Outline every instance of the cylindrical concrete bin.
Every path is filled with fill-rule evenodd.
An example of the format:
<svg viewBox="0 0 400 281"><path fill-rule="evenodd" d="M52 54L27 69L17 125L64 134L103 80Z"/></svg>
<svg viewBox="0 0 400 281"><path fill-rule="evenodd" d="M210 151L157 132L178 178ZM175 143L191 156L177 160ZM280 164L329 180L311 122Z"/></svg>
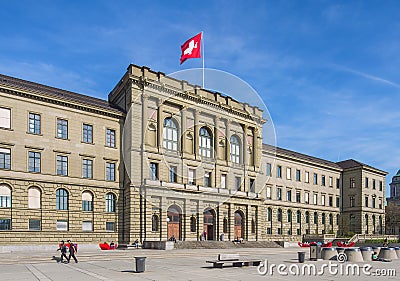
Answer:
<svg viewBox="0 0 400 281"><path fill-rule="evenodd" d="M382 247L377 246L373 246L372 248L373 252L374 252L378 255L379 255L381 248Z"/></svg>
<svg viewBox="0 0 400 281"><path fill-rule="evenodd" d="M323 260L336 260L338 252L337 251L335 248L323 247L322 250L321 256Z"/></svg>
<svg viewBox="0 0 400 281"><path fill-rule="evenodd" d="M145 261L146 257L135 257L136 265L136 272L139 273L144 272L145 270Z"/></svg>
<svg viewBox="0 0 400 281"><path fill-rule="evenodd" d="M363 262L363 256L360 249L358 248L347 248L349 249L345 249L345 253L347 257L347 261L352 262Z"/></svg>
<svg viewBox="0 0 400 281"><path fill-rule="evenodd" d="M298 252L298 262L300 263L304 263L305 259L305 252Z"/></svg>
<svg viewBox="0 0 400 281"><path fill-rule="evenodd" d="M381 248L380 252L378 256L378 258L387 260L391 260L398 259L396 252L394 248Z"/></svg>
<svg viewBox="0 0 400 281"><path fill-rule="evenodd" d="M345 249L346 248L336 247L337 252L338 254L343 253L344 253Z"/></svg>
<svg viewBox="0 0 400 281"><path fill-rule="evenodd" d="M394 247L395 251L397 255L398 259L400 259L400 247Z"/></svg>
<svg viewBox="0 0 400 281"><path fill-rule="evenodd" d="M364 248L360 248L363 258L363 259L365 262L368 261L372 261L372 257L373 253L372 247L362 247Z"/></svg>

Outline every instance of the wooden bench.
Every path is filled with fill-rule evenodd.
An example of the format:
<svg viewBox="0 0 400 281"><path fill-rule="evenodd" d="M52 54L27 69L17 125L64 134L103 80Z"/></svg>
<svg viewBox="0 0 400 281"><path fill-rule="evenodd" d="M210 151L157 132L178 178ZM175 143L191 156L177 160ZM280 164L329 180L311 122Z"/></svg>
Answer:
<svg viewBox="0 0 400 281"><path fill-rule="evenodd" d="M214 268L223 268L223 265L227 263L232 264L233 267L254 266L258 266L261 262L261 260L241 260L239 254L219 254L218 256L218 260L209 260L205 262L208 263L212 263Z"/></svg>

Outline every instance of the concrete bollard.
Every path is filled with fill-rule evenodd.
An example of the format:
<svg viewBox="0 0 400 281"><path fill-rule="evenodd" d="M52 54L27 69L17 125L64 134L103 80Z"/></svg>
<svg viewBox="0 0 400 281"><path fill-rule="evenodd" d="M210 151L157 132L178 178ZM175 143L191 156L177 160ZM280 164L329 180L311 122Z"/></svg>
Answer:
<svg viewBox="0 0 400 281"><path fill-rule="evenodd" d="M394 247L398 258L400 259L400 247Z"/></svg>
<svg viewBox="0 0 400 281"><path fill-rule="evenodd" d="M381 248L382 247L377 246L373 246L372 249L377 255L379 255Z"/></svg>
<svg viewBox="0 0 400 281"><path fill-rule="evenodd" d="M338 252L337 251L335 248L323 247L322 250L321 256L323 260L336 260Z"/></svg>
<svg viewBox="0 0 400 281"><path fill-rule="evenodd" d="M344 253L345 249L346 248L336 247L337 253L339 254Z"/></svg>
<svg viewBox="0 0 400 281"><path fill-rule="evenodd" d="M360 249L358 248L347 248L349 249L345 249L345 253L347 257L347 261L352 262L363 262L363 256Z"/></svg>
<svg viewBox="0 0 400 281"><path fill-rule="evenodd" d="M384 247L386 248L381 248L380 252L378 256L378 258L387 260L391 260L398 259L396 252L394 248L390 248Z"/></svg>
<svg viewBox="0 0 400 281"><path fill-rule="evenodd" d="M362 247L364 248L360 248L363 258L363 259L365 262L370 261L372 261L372 256L373 252L372 247Z"/></svg>

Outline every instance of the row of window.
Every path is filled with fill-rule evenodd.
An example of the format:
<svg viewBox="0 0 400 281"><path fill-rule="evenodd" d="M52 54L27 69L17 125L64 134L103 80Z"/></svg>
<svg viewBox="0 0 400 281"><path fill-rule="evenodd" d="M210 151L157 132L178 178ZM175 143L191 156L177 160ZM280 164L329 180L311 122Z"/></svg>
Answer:
<svg viewBox="0 0 400 281"><path fill-rule="evenodd" d="M365 196L364 199L364 206L367 207L376 208L376 196L371 196L371 205L369 204L370 200L370 196ZM355 207L356 205L356 199L354 195L350 195L352 196L349 196L350 207ZM383 203L381 198L379 198L379 202L378 207L379 209L383 209Z"/></svg>
<svg viewBox="0 0 400 281"><path fill-rule="evenodd" d="M150 172L150 180L159 180L159 167L158 163L152 162L149 164ZM178 176L177 171L178 167L171 165L169 169L169 182L176 183L178 182ZM188 185L196 185L197 181L196 180L196 170L189 167L188 172ZM203 186L208 187L212 187L212 173L208 171L204 173L203 182ZM242 191L243 182L241 176L235 176L235 190ZM220 184L220 188L227 188L226 184L227 182L227 174L221 174ZM249 182L249 192L255 192L255 179L250 177Z"/></svg>
<svg viewBox="0 0 400 281"><path fill-rule="evenodd" d="M296 217L295 221L296 223L300 223L305 222L305 223L309 224L310 222L310 212L306 211L304 215L304 221L303 221L302 217L302 213L299 209L297 212L296 210ZM283 213L282 209L278 209L276 215L276 221L279 222L283 222ZM267 208L266 218L268 222L272 222L273 221L272 217L273 217L271 208ZM293 214L291 210L287 210L287 217L286 222L293 222ZM313 215L313 222L314 224L318 224L318 219L319 217L318 212L314 212ZM334 214L330 214L329 213L328 218L329 225L333 225L334 218ZM322 212L321 217L321 222L322 224L326 224L326 214ZM339 223L339 214L337 214L336 217L336 225L340 224Z"/></svg>
<svg viewBox="0 0 400 281"><path fill-rule="evenodd" d="M301 183L302 179L301 171L300 169L296 169L295 174L295 180ZM270 177L272 176L272 165L271 163L267 163L266 168L266 175ZM282 178L282 166L278 165L277 164L276 171L276 177L278 178ZM292 168L288 167L286 169L286 179L288 180L292 180ZM306 171L304 173L304 182L306 183L310 183L310 172ZM314 185L318 185L318 175L317 173L313 173L313 183ZM326 186L327 184L325 175L321 175L321 184L322 186ZM329 176L328 179L328 185L329 187L333 187L333 177ZM336 178L336 188L340 188L340 182L339 178Z"/></svg>
<svg viewBox="0 0 400 281"><path fill-rule="evenodd" d="M41 173L42 154L38 151L28 151L28 172ZM56 155L56 174L63 176L68 176L68 156L64 155ZM11 149L7 148L0 148L0 169L11 170ZM82 178L93 179L93 159L82 159ZM105 162L105 179L108 181L116 181L116 162Z"/></svg>
<svg viewBox="0 0 400 281"><path fill-rule="evenodd" d="M40 219L32 218L34 219L29 219L28 224L28 230L33 231L41 231L42 229L42 224ZM57 220L56 225L55 227L57 231L68 231L69 229L69 224L68 220ZM0 218L0 231L3 230L12 230L11 219L9 218ZM93 231L93 221L82 221L82 231ZM106 222L105 225L105 230L109 232L115 232L116 228L115 227L115 222Z"/></svg>
<svg viewBox="0 0 400 281"><path fill-rule="evenodd" d="M36 187L30 187L28 190L28 208L33 209L40 209L42 200L42 193L40 189ZM56 210L69 210L69 192L65 189L61 188L56 190ZM11 197L11 189L8 185L2 184L0 186L0 208L11 208L12 204ZM93 211L93 194L89 191L84 191L82 194L82 211ZM116 198L115 194L111 193L106 193L106 212L115 212L116 208Z"/></svg>
<svg viewBox="0 0 400 281"><path fill-rule="evenodd" d="M292 190L290 189L286 191L286 201L291 202L293 202L293 198L294 197L296 203L302 203L301 200L301 191L296 191L294 195L295 196L292 196ZM328 198L328 202L326 202L326 195L322 194L320 198L321 198L320 205L325 206L328 204L328 206L333 207L334 205L334 196L329 194ZM276 200L283 200L282 192L282 188L278 187L276 189ZM310 192L305 192L304 195L304 199L303 203L310 204L311 204L310 197ZM266 188L266 198L271 200L272 196L271 198L272 187L268 186ZM313 193L313 199L312 204L317 205L318 205L318 195L317 193ZM340 198L336 196L336 207L340 207Z"/></svg>
<svg viewBox="0 0 400 281"><path fill-rule="evenodd" d="M169 150L174 151L178 151L178 126L176 122L171 118L169 117L164 119L163 127L163 148ZM200 156L208 158L213 158L213 137L211 131L206 127L201 127L199 133L199 152ZM239 136L233 135L230 139L230 158L233 163L241 163L241 146Z"/></svg>
<svg viewBox="0 0 400 281"><path fill-rule="evenodd" d="M32 112L30 112L28 118L28 132L32 134L40 135L42 133L41 118L41 114ZM57 118L56 125L56 137L60 139L68 139L68 120L60 118ZM11 109L5 108L0 107L0 128L11 129ZM93 143L93 125L84 123L82 126L82 142L87 143ZM116 147L116 134L114 129L107 128L105 138L105 145L108 147Z"/></svg>
<svg viewBox="0 0 400 281"><path fill-rule="evenodd" d="M365 177L365 188L369 188L369 178L367 177ZM372 179L372 189L376 189L376 180L374 179ZM382 191L383 189L383 182L381 181L379 181L379 191ZM353 177L351 180L351 187L354 188L355 186L355 181Z"/></svg>

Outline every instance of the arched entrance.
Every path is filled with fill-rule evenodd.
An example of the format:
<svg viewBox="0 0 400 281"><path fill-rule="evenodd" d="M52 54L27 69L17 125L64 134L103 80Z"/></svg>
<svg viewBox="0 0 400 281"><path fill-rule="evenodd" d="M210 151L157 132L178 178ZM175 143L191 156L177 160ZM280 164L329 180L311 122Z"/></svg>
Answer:
<svg viewBox="0 0 400 281"><path fill-rule="evenodd" d="M209 240L215 240L215 211L211 209L206 209L203 214L204 218L203 225L203 235L204 239Z"/></svg>
<svg viewBox="0 0 400 281"><path fill-rule="evenodd" d="M238 239L243 238L245 231L245 225L244 216L242 212L240 211L235 211L234 216L234 239Z"/></svg>
<svg viewBox="0 0 400 281"><path fill-rule="evenodd" d="M173 236L176 240L180 240L181 236L181 208L176 205L173 205L168 208L167 213L167 239L169 239Z"/></svg>

